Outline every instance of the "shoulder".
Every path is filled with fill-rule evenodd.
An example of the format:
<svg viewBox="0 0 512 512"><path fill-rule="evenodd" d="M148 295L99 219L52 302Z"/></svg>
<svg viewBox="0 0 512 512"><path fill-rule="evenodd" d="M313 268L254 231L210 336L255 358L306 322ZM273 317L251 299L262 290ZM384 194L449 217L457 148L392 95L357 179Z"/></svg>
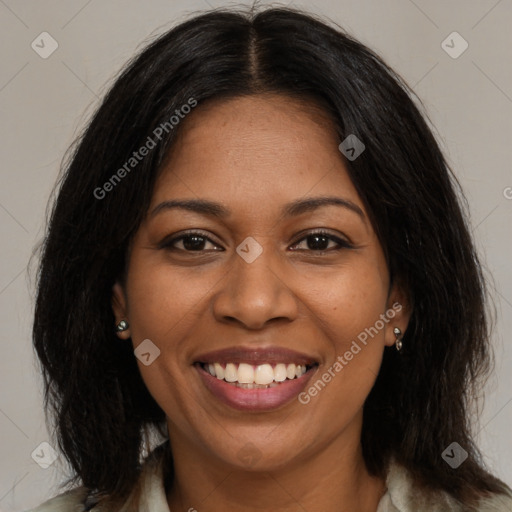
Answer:
<svg viewBox="0 0 512 512"><path fill-rule="evenodd" d="M508 512L512 511L512 492L507 496L501 495L497 495L481 500L478 510L480 512Z"/></svg>
<svg viewBox="0 0 512 512"><path fill-rule="evenodd" d="M37 507L24 512L84 512L85 510L84 501L86 500L87 492L86 488L82 487L79 487L63 493L53 498L48 500Z"/></svg>
<svg viewBox="0 0 512 512"><path fill-rule="evenodd" d="M377 512L467 512L467 508L446 492L438 491L427 492L417 489L407 469L392 461L389 466L386 480L387 490L379 505ZM479 512L512 512L512 493L508 495L494 495L482 499L475 510Z"/></svg>
<svg viewBox="0 0 512 512"><path fill-rule="evenodd" d="M163 475L163 466L168 447L168 440L153 450L146 458L141 470L139 477L139 482L143 491L140 497L143 503L141 510L168 511L164 488ZM102 506L97 504L97 500L87 500L88 492L86 487L80 486L61 494L47 501L35 508L23 512L101 512ZM122 508L124 510L132 506L131 494L127 499Z"/></svg>

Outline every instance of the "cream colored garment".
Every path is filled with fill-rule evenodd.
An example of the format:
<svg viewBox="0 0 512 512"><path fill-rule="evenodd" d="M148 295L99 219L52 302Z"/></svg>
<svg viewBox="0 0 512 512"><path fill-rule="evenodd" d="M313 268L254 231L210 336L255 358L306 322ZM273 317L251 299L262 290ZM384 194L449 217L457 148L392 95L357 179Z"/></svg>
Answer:
<svg viewBox="0 0 512 512"><path fill-rule="evenodd" d="M455 502L449 495L442 493L427 495L416 490L405 468L393 463L388 472L386 481L387 485L387 491L380 501L376 512L465 512L464 508ZM154 461L150 463L146 462L142 475L144 490L139 512L170 512L165 495L160 463ZM86 494L83 488L78 488L50 500L36 508L25 512L83 512L84 508L83 504ZM512 512L512 494L510 497L502 496L496 496L482 501L478 509L479 512ZM89 512L102 512L99 507L93 507ZM195 507L200 512L200 505Z"/></svg>
<svg viewBox="0 0 512 512"><path fill-rule="evenodd" d="M441 492L427 494L416 489L406 469L402 466L392 463L389 468L386 481L387 485L387 492L382 498L376 512L467 512L466 508L448 494ZM492 497L480 501L478 508L478 512L512 512L512 493L509 497L496 495Z"/></svg>

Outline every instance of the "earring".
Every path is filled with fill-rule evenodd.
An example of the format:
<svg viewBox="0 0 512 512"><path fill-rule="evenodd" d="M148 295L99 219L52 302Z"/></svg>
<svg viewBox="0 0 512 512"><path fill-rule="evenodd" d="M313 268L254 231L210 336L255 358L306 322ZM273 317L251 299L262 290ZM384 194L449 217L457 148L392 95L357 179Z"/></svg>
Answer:
<svg viewBox="0 0 512 512"><path fill-rule="evenodd" d="M122 320L117 324L116 328L117 332L121 332L126 331L129 327L128 323L124 320Z"/></svg>
<svg viewBox="0 0 512 512"><path fill-rule="evenodd" d="M403 345L401 336L402 332L399 327L395 327L393 331L395 335L396 339L395 344L397 351L400 352L402 348Z"/></svg>

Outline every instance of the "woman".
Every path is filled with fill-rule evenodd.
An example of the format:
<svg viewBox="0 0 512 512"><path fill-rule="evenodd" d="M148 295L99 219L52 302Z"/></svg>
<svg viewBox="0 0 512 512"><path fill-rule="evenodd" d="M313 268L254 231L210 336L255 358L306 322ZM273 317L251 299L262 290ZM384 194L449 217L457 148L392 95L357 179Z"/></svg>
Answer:
<svg viewBox="0 0 512 512"><path fill-rule="evenodd" d="M56 438L75 475L67 484L81 484L35 510L154 511L390 511L512 511L512 491L486 470L471 435L469 406L489 366L489 334L485 311L485 284L458 196L459 188L423 118L400 79L369 49L313 16L289 9L267 9L260 12L216 11L194 17L160 37L135 58L117 80L79 141L71 158L53 210L42 257L34 327L34 343L44 371L47 403L56 422Z"/></svg>

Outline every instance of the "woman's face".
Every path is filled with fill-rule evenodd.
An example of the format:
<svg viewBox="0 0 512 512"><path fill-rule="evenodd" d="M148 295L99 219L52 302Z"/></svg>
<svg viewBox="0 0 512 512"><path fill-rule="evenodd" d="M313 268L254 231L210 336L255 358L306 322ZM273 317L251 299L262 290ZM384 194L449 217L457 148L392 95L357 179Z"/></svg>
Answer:
<svg viewBox="0 0 512 512"><path fill-rule="evenodd" d="M131 328L119 336L132 339L142 377L150 393L165 412L174 456L186 449L201 458L237 467L269 470L302 462L331 447L359 446L363 404L379 372L384 346L395 343L394 326L405 332L407 320L400 290L391 286L384 255L363 204L349 178L333 125L311 106L277 95L243 97L199 107L182 122L181 134L157 182L148 215L133 239L125 286L115 284L113 304L117 320L127 319ZM188 207L175 205L174 201L187 201Z"/></svg>

